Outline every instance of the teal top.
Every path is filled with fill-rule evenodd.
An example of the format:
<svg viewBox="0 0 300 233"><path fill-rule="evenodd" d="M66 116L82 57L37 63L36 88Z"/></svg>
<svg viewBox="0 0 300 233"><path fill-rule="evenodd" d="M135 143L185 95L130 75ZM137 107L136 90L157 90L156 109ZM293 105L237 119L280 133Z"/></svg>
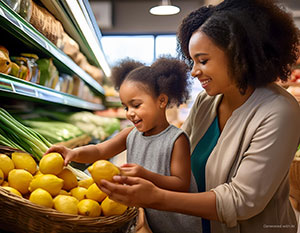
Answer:
<svg viewBox="0 0 300 233"><path fill-rule="evenodd" d="M198 192L204 192L206 191L205 184L205 171L206 163L208 158L215 146L217 142L220 135L220 132L218 124L218 118L216 117L213 122L208 129L205 134L198 143L193 152L191 158L191 165L192 171L196 181L198 189ZM206 219L202 218L202 232L205 233L209 233L211 232L210 227L210 221Z"/></svg>
<svg viewBox="0 0 300 233"><path fill-rule="evenodd" d="M198 143L193 152L191 158L191 166L194 177L195 177L198 189L198 192L203 192L206 190L205 187L205 169L206 163L208 158L215 146L217 142L220 135L220 132L218 124L218 118L216 117L215 119L208 129L205 134Z"/></svg>

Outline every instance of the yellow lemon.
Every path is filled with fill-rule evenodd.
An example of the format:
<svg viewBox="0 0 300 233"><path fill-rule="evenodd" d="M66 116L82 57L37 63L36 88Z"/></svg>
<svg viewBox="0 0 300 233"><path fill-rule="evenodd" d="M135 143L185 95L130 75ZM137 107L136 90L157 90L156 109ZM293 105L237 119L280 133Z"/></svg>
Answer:
<svg viewBox="0 0 300 233"><path fill-rule="evenodd" d="M43 174L38 168L36 172L34 175L34 176L39 175L43 175Z"/></svg>
<svg viewBox="0 0 300 233"><path fill-rule="evenodd" d="M86 188L81 187L77 187L72 189L71 190L70 192L72 196L77 198L78 200L79 201L80 201L85 198L85 197L87 190Z"/></svg>
<svg viewBox="0 0 300 233"><path fill-rule="evenodd" d="M118 167L117 167L112 163L106 160L99 160L95 162L89 167L88 166L88 171L91 173L92 177L96 183L103 179L105 179L112 182L113 180L113 176L120 174L120 171Z"/></svg>
<svg viewBox="0 0 300 233"><path fill-rule="evenodd" d="M14 194L18 195L18 196L22 197L22 195L19 191L14 188L7 186L6 186L2 187L2 188L7 190Z"/></svg>
<svg viewBox="0 0 300 233"><path fill-rule="evenodd" d="M100 202L107 196L107 194L100 190L96 183L93 184L87 189L86 196L87 199L90 199Z"/></svg>
<svg viewBox="0 0 300 233"><path fill-rule="evenodd" d="M64 180L63 190L64 189L68 191L78 186L78 182L76 176L73 174L74 173L67 168L64 168L57 176L60 178Z"/></svg>
<svg viewBox="0 0 300 233"><path fill-rule="evenodd" d="M61 189L58 195L66 195L71 196L71 194L65 190Z"/></svg>
<svg viewBox="0 0 300 233"><path fill-rule="evenodd" d="M61 195L59 195L55 197L53 201L54 203L54 208L59 211L64 213L73 214L77 215L78 213L78 209L77 205L79 202L75 197L71 196Z"/></svg>
<svg viewBox="0 0 300 233"><path fill-rule="evenodd" d="M93 178L90 178L86 179L78 181L78 186L86 188L90 188L88 187L94 183L94 182Z"/></svg>
<svg viewBox="0 0 300 233"><path fill-rule="evenodd" d="M56 196L59 193L63 186L63 180L52 174L46 174L44 175L40 175L33 179L29 187L29 191L32 192L38 188L41 188L49 192L52 196Z"/></svg>
<svg viewBox="0 0 300 233"><path fill-rule="evenodd" d="M15 168L20 169L24 169L33 174L35 173L37 169L37 165L35 161L31 155L27 153L18 152L14 152L11 157L13 162L15 166Z"/></svg>
<svg viewBox="0 0 300 233"><path fill-rule="evenodd" d="M78 206L78 210L79 214L86 216L92 217L96 217L100 216L101 212L101 207L97 201L89 199L84 199L80 201L77 206Z"/></svg>
<svg viewBox="0 0 300 233"><path fill-rule="evenodd" d="M45 207L52 208L53 204L53 200L51 195L50 194L50 193L43 189L39 188L30 193L29 200L34 203Z"/></svg>
<svg viewBox="0 0 300 233"><path fill-rule="evenodd" d="M104 216L119 215L123 214L126 211L127 207L127 206L109 199L109 197L107 197L102 201L101 206L101 208Z"/></svg>
<svg viewBox="0 0 300 233"><path fill-rule="evenodd" d="M11 158L4 154L0 154L0 169L3 171L5 179L7 177L9 172L15 168L13 161L12 162Z"/></svg>
<svg viewBox="0 0 300 233"><path fill-rule="evenodd" d="M14 169L10 171L8 175L8 180L9 186L14 188L18 190L21 194L25 194L28 193L29 190L28 189L30 184L33 179L33 177L31 173L23 169Z"/></svg>
<svg viewBox="0 0 300 233"><path fill-rule="evenodd" d="M37 176L43 175L43 172L42 174L40 170L36 170L38 171L34 174L34 178L39 177Z"/></svg>
<svg viewBox="0 0 300 233"><path fill-rule="evenodd" d="M3 187L9 186L8 182L4 180L2 184L0 185Z"/></svg>
<svg viewBox="0 0 300 233"><path fill-rule="evenodd" d="M1 168L0 171L0 183L1 185L4 181L4 174Z"/></svg>
<svg viewBox="0 0 300 233"><path fill-rule="evenodd" d="M62 156L58 153L50 153L44 156L43 156L39 163L39 168L42 174L52 174L56 175L60 173L63 169L64 165L64 160Z"/></svg>

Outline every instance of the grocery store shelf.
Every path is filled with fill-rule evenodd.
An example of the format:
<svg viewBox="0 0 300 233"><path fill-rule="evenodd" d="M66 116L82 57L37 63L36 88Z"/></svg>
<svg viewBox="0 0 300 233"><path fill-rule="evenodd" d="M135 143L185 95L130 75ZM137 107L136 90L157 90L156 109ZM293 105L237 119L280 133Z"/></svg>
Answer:
<svg viewBox="0 0 300 233"><path fill-rule="evenodd" d="M66 32L79 44L80 48L86 57L96 66L101 67L105 75L108 77L110 76L111 72L110 68L106 60L101 44L100 39L102 35L99 28L96 23L89 4L87 0L40 0L46 7L62 24Z"/></svg>
<svg viewBox="0 0 300 233"><path fill-rule="evenodd" d="M0 1L0 27L1 27L22 41L26 44L29 44L43 52L46 55L53 58L53 62L57 68L65 73L78 75L82 80L84 80L89 87L94 90L97 95L104 96L104 90L101 85L83 70L70 58L64 53L60 50L50 41L30 24L26 21L20 16L16 13L8 6L4 2Z"/></svg>
<svg viewBox="0 0 300 233"><path fill-rule="evenodd" d="M119 97L110 96L106 96L104 105L107 107L123 107L123 106Z"/></svg>
<svg viewBox="0 0 300 233"><path fill-rule="evenodd" d="M56 91L52 89L42 86L20 79L4 74L0 74L0 95L9 96L14 95L15 97L31 99L32 101L50 103L60 104L73 107L90 110L104 110L104 105L92 103L78 98L78 97L64 93Z"/></svg>

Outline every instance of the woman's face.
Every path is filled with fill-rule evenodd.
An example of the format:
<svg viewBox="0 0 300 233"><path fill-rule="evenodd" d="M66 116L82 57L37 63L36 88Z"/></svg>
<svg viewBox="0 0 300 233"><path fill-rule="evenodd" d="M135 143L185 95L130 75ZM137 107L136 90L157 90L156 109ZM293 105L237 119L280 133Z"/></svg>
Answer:
<svg viewBox="0 0 300 233"><path fill-rule="evenodd" d="M200 31L195 31L192 35L189 42L189 54L193 61L193 67L191 73L192 76L197 78L200 82L202 86L206 91L209 95L213 96L219 94L223 94L230 93L232 90L237 88L236 86L230 77L230 73L228 65L228 59L226 55L222 49L214 44L212 40L204 33Z"/></svg>

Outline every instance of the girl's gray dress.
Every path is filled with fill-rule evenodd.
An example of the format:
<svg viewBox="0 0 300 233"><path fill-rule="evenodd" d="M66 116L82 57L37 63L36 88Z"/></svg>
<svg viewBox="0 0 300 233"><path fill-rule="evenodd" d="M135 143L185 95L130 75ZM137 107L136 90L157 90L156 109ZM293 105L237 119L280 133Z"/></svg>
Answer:
<svg viewBox="0 0 300 233"><path fill-rule="evenodd" d="M170 176L170 165L172 152L174 144L178 137L182 134L186 135L184 131L172 125L170 125L163 131L156 135L149 136L145 136L135 128L130 133L127 138L127 162L138 164L151 171L163 175ZM152 209L145 209L147 220L153 233L198 233L202 232L201 222L201 218L182 214L164 211L160 211ZM191 176L190 192L197 192L197 187L193 176Z"/></svg>

